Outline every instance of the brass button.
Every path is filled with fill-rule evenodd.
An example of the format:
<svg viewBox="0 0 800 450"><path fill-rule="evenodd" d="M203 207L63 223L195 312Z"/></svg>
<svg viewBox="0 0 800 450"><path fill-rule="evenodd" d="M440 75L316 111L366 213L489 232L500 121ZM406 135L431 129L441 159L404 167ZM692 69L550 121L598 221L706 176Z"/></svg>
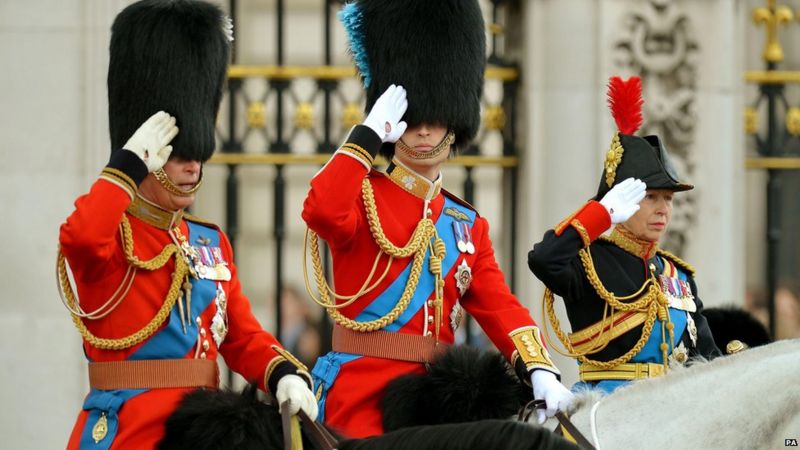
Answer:
<svg viewBox="0 0 800 450"><path fill-rule="evenodd" d="M203 328L201 328L200 331L200 335L203 337L207 336L206 335L206 330Z"/></svg>
<svg viewBox="0 0 800 450"><path fill-rule="evenodd" d="M431 218L433 213L432 211L429 207L426 211L426 217L430 218L430 216Z"/></svg>
<svg viewBox="0 0 800 450"><path fill-rule="evenodd" d="M655 272L656 271L656 267L655 265L651 263L649 266L649 268L651 272Z"/></svg>
<svg viewBox="0 0 800 450"><path fill-rule="evenodd" d="M427 303L428 307L433 307L434 305L434 301L432 300L428 300Z"/></svg>
<svg viewBox="0 0 800 450"><path fill-rule="evenodd" d="M427 321L429 323L433 323L434 319L432 316L428 316Z"/></svg>
<svg viewBox="0 0 800 450"><path fill-rule="evenodd" d="M200 358L202 359L206 359L207 356L205 352L203 352L200 354Z"/></svg>
<svg viewBox="0 0 800 450"><path fill-rule="evenodd" d="M196 320L196 322L198 326L202 325L202 321L201 317L197 317Z"/></svg>
<svg viewBox="0 0 800 450"><path fill-rule="evenodd" d="M431 337L433 333L431 332L433 331L427 331L426 336Z"/></svg>
<svg viewBox="0 0 800 450"><path fill-rule="evenodd" d="M203 350L208 351L210 346L209 342L206 340L204 340L202 344Z"/></svg>

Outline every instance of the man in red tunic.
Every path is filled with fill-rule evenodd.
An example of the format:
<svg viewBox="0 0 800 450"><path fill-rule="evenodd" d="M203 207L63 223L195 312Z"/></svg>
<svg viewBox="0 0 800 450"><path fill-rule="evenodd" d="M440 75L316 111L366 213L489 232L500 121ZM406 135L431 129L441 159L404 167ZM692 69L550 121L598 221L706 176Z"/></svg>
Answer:
<svg viewBox="0 0 800 450"><path fill-rule="evenodd" d="M545 399L549 417L568 406L572 396L561 383L534 320L509 289L495 259L487 222L467 203L442 189L441 166L452 152L465 147L477 132L485 59L484 27L478 3L473 0L427 0L385 1L366 0L348 4L339 15L350 33L350 46L367 90L368 118L354 129L324 168L313 178L302 214L310 230L313 263L323 305L334 320L333 351L319 359L312 372L322 419L348 436L363 437L383 433L380 402L387 383L402 375L425 372L425 362L447 345L452 343L463 309L473 316L525 383L532 384L535 397ZM317 252L317 235L330 244L335 290L326 285ZM379 151L391 162L385 173L372 169L373 159Z"/></svg>
<svg viewBox="0 0 800 450"><path fill-rule="evenodd" d="M315 418L317 411L308 370L259 325L240 286L229 240L219 227L183 212L193 202L202 178L202 165L214 151L214 125L227 67L231 34L230 22L216 6L201 1L145 0L130 5L118 15L113 25L108 83L112 151L110 160L88 193L76 199L74 211L60 229L59 279L65 301L84 340L83 349L89 363L90 388L68 443L68 449L154 448L163 436L164 423L185 393L198 388L217 388L218 382L217 358L220 354L231 369L288 404L293 412L301 408ZM67 263L72 270L77 293L68 279Z"/></svg>

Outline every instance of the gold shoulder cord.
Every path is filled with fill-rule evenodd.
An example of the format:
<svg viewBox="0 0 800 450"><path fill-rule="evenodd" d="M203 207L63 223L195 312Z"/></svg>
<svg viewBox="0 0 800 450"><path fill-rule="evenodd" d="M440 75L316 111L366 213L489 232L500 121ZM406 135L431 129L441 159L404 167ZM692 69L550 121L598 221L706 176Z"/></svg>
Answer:
<svg viewBox="0 0 800 450"><path fill-rule="evenodd" d="M660 319L662 323L662 342L660 346L662 353L664 366L667 367L668 346L665 340L664 327L668 331L670 338L670 346L674 346L673 324L669 322L668 301L652 275L637 292L629 296L617 297L606 289L597 275L589 248L584 248L578 252L590 283L597 293L606 303L599 333L588 350L581 352L576 352L567 335L562 329L554 310L554 296L550 288L546 289L543 298L543 306L556 335L567 350L563 351L553 347L558 353L604 369L610 369L616 366L627 362L642 349L649 339L656 319ZM605 348L610 341L602 338L604 333L611 333L614 321L614 314L620 311L637 311L646 313L646 318L642 330L642 335L633 347L623 355L609 361L598 361L586 357L587 354L595 353ZM610 320L606 322L609 308L611 308ZM607 322L610 329L604 331ZM549 334L545 324L545 332Z"/></svg>
<svg viewBox="0 0 800 450"><path fill-rule="evenodd" d="M362 183L362 196L371 233L379 247L372 269L359 290L354 295L339 295L330 287L325 278L320 256L318 235L314 231L306 229L303 267L306 288L312 299L327 310L328 314L340 325L348 329L361 332L367 332L381 329L392 323L407 309L418 283L427 249L431 248L430 265L431 270L436 276L437 313L440 317L441 312L443 281L441 277L441 262L444 258L445 246L442 240L437 235L434 223L428 218L420 220L407 244L402 247L397 247L385 236L378 215L372 188L369 180L365 178ZM394 258L404 258L414 255L408 282L398 302L393 309L381 318L365 322L359 322L342 315L338 309L347 306L376 287L385 279ZM315 296L311 289L308 277L306 257L309 244L311 248L312 265L319 294L319 299ZM389 258L386 269L378 279L371 283L382 254L386 254ZM346 300L342 303L336 304L335 299ZM437 321L437 335L438 331L439 317Z"/></svg>
<svg viewBox="0 0 800 450"><path fill-rule="evenodd" d="M71 313L74 324L84 339L94 347L106 350L118 350L131 347L149 338L164 323L176 301L181 294L181 285L188 272L188 266L175 244L167 244L160 254L149 260L142 261L132 253L134 245L131 228L127 217L123 215L120 227L126 259L129 264L129 268L120 286L107 302L97 310L91 313L83 313L78 303L67 273L67 263L59 247L57 258L57 276L59 291L65 304ZM152 271L162 268L173 255L175 266L170 287L165 300L158 312L147 325L138 331L126 337L114 339L101 338L94 335L89 331L83 322L83 318L92 319L98 319L107 315L119 304L131 285L137 268ZM122 289L122 285L126 285L123 295L106 311L102 312ZM128 278L132 268L134 275Z"/></svg>

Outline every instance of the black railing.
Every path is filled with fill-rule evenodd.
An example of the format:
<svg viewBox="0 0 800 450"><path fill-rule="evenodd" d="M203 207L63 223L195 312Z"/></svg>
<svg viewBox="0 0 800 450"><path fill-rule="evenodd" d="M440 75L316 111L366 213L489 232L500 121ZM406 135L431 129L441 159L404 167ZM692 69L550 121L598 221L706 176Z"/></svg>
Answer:
<svg viewBox="0 0 800 450"><path fill-rule="evenodd" d="M356 74L353 66L332 66L334 13L341 3L333 0L323 0L320 15L324 23L324 57L321 66L284 66L284 28L287 12L285 1L278 0L276 4L276 50L277 60L275 65L237 65L237 49L234 48L226 99L226 120L222 121L218 132L221 150L208 162L227 166L225 227L235 249L239 231L240 197L240 183L238 167L244 165L261 165L274 168L273 193L275 294L276 327L272 330L277 337L282 333L282 312L281 295L283 291L286 229L286 175L284 165L323 165L349 128L363 120L363 91L347 90L342 84L355 80ZM503 59L503 47L497 42L505 30L499 21L508 14L507 7L515 2L492 0L489 4L493 22L489 26L489 66L486 73L487 83L501 83L503 97L498 101L483 100L483 125L473 145L461 155L448 161L446 165L462 167L464 171L463 194L465 200L474 204L476 185L474 173L476 167L493 167L503 171L504 183L502 187L505 204L514 205L517 197L518 147L515 124L519 70ZM506 272L513 290L516 257L514 243L516 233L517 207L504 208L506 254ZM498 133L502 136L502 149L492 156L486 150L486 137ZM260 149L245 151L245 141L253 134L260 134L266 145ZM300 148L291 142L301 133L313 137L313 148ZM229 0L229 11L238 34L234 44L243 45L238 37L243 35L236 25L238 1ZM326 321L322 324L323 351L329 348L330 323ZM258 82L265 88L262 95L253 97L245 87ZM296 87L304 81L305 90Z"/></svg>
<svg viewBox="0 0 800 450"><path fill-rule="evenodd" d="M766 298L769 330L772 336L776 337L776 292L782 273L782 258L788 250L789 256L800 248L787 248L782 231L787 229L783 212L786 205L786 181L792 182L788 192L797 192L799 186L794 179L787 179L787 170L800 170L800 108L791 106L786 94L787 86L800 84L800 71L783 71L777 69L785 57L778 38L778 32L781 25L790 23L794 15L789 8L776 4L775 0L767 0L767 7L757 8L753 11L753 19L756 24L763 24L768 32L763 55L766 70L746 72L745 78L747 82L757 84L759 89L757 97L745 111L745 128L747 133L752 136L757 157L746 158L747 169L767 169L766 196L766 262L765 266ZM789 260L787 278L796 278L796 260ZM758 119L760 114L766 115L766 123L761 127Z"/></svg>

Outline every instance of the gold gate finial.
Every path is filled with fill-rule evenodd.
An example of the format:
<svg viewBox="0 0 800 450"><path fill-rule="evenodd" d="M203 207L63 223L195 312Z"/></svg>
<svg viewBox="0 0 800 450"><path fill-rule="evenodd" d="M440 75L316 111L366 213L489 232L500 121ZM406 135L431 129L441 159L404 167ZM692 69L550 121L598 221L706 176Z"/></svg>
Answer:
<svg viewBox="0 0 800 450"><path fill-rule="evenodd" d="M793 13L791 9L785 6L776 6L776 0L768 0L768 6L754 9L752 17L755 24L765 24L767 35L767 41L762 57L769 63L777 63L782 61L784 56L782 48L778 39L778 26L790 22L793 18Z"/></svg>

